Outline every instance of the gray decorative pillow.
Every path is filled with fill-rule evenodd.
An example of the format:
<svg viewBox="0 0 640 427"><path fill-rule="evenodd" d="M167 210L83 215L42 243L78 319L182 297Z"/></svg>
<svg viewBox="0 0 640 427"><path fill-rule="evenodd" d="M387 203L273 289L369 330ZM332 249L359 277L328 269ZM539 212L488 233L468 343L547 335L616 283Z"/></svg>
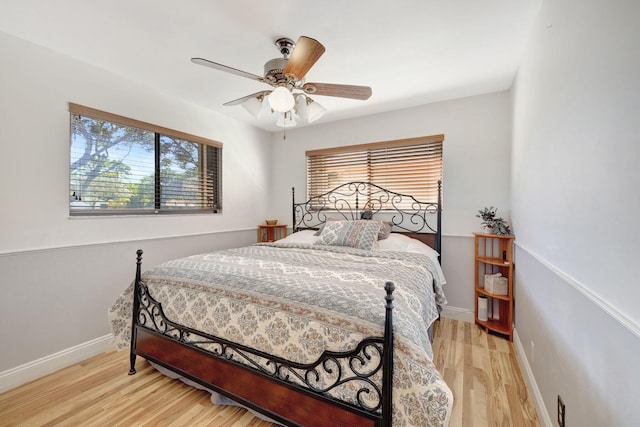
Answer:
<svg viewBox="0 0 640 427"><path fill-rule="evenodd" d="M378 234L382 225L380 221L357 220L355 221L335 221L327 222L321 233L319 238L314 244L322 245L341 246L347 246L367 250L371 250L378 239Z"/></svg>
<svg viewBox="0 0 640 427"><path fill-rule="evenodd" d="M382 240L388 238L391 232L393 226L393 222L383 221L378 236L378 240Z"/></svg>
<svg viewBox="0 0 640 427"><path fill-rule="evenodd" d="M389 236L393 227L393 223L389 221L382 221L381 223L382 225L379 232L378 236L378 240L387 239ZM339 219L331 218L327 218L325 222L321 224L319 228L314 234L316 236L320 236L323 229L327 222L332 221L342 221ZM363 218L363 220L371 220L367 218Z"/></svg>
<svg viewBox="0 0 640 427"><path fill-rule="evenodd" d="M360 215L360 219L365 220L369 220L373 219L373 214L372 210L364 210L366 211L362 211Z"/></svg>
<svg viewBox="0 0 640 427"><path fill-rule="evenodd" d="M339 219L331 218L327 218L324 223L320 224L319 228L318 229L314 234L316 236L320 236L320 235L326 224L330 221L342 221Z"/></svg>

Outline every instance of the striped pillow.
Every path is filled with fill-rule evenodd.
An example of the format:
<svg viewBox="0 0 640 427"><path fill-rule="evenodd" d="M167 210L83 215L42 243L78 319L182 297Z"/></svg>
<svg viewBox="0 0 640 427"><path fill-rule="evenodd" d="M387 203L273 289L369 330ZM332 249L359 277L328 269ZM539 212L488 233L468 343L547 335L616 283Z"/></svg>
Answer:
<svg viewBox="0 0 640 427"><path fill-rule="evenodd" d="M372 250L378 239L378 235L382 225L381 221L359 220L354 221L331 221L326 223L321 233L319 238L314 244L322 245L341 246L347 246L367 250Z"/></svg>

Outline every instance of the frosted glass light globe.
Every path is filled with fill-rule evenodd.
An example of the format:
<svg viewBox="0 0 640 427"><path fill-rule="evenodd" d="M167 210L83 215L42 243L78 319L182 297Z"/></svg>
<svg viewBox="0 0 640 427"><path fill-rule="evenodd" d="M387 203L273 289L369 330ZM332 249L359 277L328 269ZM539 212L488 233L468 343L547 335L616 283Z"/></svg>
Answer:
<svg viewBox="0 0 640 427"><path fill-rule="evenodd" d="M291 110L295 103L294 97L291 93L287 88L283 86L279 86L278 88L274 89L268 98L270 106L274 111L283 113Z"/></svg>

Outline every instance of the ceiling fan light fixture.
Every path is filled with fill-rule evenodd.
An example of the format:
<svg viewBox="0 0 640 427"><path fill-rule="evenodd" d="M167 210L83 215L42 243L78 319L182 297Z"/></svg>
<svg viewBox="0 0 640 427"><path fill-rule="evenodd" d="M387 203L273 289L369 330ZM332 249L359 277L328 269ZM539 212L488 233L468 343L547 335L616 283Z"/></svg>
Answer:
<svg viewBox="0 0 640 427"><path fill-rule="evenodd" d="M291 92L284 86L279 86L269 95L268 100L271 109L277 112L284 113L289 111L293 108L295 104L295 100Z"/></svg>
<svg viewBox="0 0 640 427"><path fill-rule="evenodd" d="M325 52L325 48L318 40L301 35L296 42L288 38L280 38L274 42L282 56L265 62L263 75L257 75L202 58L191 58L193 63L263 83L273 86L273 90L265 90L224 103L225 107L241 105L251 114L262 122L277 121L279 126L295 126L295 121L300 120L304 123L311 123L317 121L327 113L326 108L309 98L308 94L363 100L367 100L372 94L371 88L367 86L306 82L305 77L307 73ZM300 90L305 93L293 93Z"/></svg>
<svg viewBox="0 0 640 427"><path fill-rule="evenodd" d="M297 124L296 120L295 120L291 111L287 112L285 112L278 115L277 123L276 124L278 127L285 128L295 127Z"/></svg>
<svg viewBox="0 0 640 427"><path fill-rule="evenodd" d="M327 111L325 108L318 103L314 101L310 98L306 96L306 104L307 102L306 108L307 122L311 123L319 119L325 115Z"/></svg>
<svg viewBox="0 0 640 427"><path fill-rule="evenodd" d="M295 112L301 120L308 121L307 106L308 104L306 95L302 94L298 94L294 96L296 101L295 104Z"/></svg>
<svg viewBox="0 0 640 427"><path fill-rule="evenodd" d="M241 104L244 109L258 119L262 116L263 110L263 103L261 99L257 97L253 97L255 98L250 98Z"/></svg>

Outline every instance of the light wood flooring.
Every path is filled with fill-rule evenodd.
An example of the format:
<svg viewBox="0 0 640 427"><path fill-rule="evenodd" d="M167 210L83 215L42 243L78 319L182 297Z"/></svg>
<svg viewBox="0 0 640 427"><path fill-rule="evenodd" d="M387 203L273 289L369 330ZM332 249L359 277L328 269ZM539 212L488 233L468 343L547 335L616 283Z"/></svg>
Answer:
<svg viewBox="0 0 640 427"><path fill-rule="evenodd" d="M138 358L136 375L128 376L128 352L109 351L0 395L0 426L195 426L238 427L242 426L269 427L273 424L259 420L243 409L211 404L208 393L190 387L160 374L142 359ZM534 409L527 393L512 344L505 339L489 335L473 324L442 318L435 331L434 342L434 354L436 365L453 392L455 401L450 426L455 427L508 426L539 426Z"/></svg>
<svg viewBox="0 0 640 427"><path fill-rule="evenodd" d="M434 332L434 361L439 371L454 394L454 405L450 421L450 427L512 426L516 427L523 426L538 427L539 423L517 360L513 344L504 338L487 333L475 324L442 318Z"/></svg>

